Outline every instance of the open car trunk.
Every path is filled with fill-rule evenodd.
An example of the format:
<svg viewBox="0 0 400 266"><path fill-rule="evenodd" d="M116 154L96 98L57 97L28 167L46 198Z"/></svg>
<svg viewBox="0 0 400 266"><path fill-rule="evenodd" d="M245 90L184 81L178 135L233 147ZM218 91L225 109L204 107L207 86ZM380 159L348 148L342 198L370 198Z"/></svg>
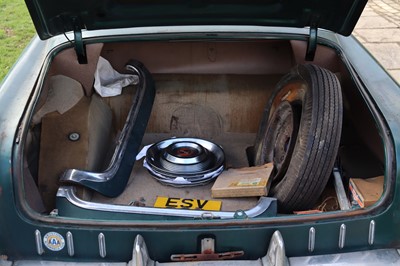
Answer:
<svg viewBox="0 0 400 266"><path fill-rule="evenodd" d="M286 208L285 201L276 200L272 178L278 169L272 170L270 180L265 183L264 193L242 197L239 192L230 192L230 197L215 198L212 193L215 177L201 185L171 186L158 181L143 164L143 157L136 158L140 150L148 145L175 138L184 138L191 143L196 139L205 140L224 150L223 169L218 178L232 170L261 165L255 158L257 143L263 133L262 126L267 118L265 111L283 77L297 65L307 64L304 59L307 43L302 41L276 40L227 40L221 41L154 41L105 43L87 45L88 64L80 65L72 48L60 51L52 61L39 96L26 142L24 184L35 189L26 190L25 196L31 208L46 215L56 210L60 217L80 217L84 211L90 211L90 217L106 219L186 219L201 218L274 217L280 214L323 213L344 209L366 207L374 202L361 202L349 189L349 182L355 178L374 184L367 190L378 200L384 184L372 180L384 174L384 148L372 115L337 50L322 45L318 46L313 65L329 70L337 79L341 96L336 98L343 110L333 109L341 124L328 133L337 139L337 147L328 151L326 156L331 162L321 169L329 178L320 184L321 190L301 186L302 181L292 177L303 194L314 194L307 204ZM93 88L95 72L100 57L106 59L117 72L139 75L139 84L125 86L119 96L101 97ZM260 177L248 176L234 182L242 184L242 188L260 185L260 180L270 174L262 172ZM213 201L221 202L220 208L213 209L202 208ZM284 150L288 152L290 144L288 137ZM320 174L311 173L317 182ZM264 161L276 167L276 161ZM130 69L126 67L127 62L133 62ZM303 117L293 122L298 125ZM226 187L236 186L231 181ZM144 70L136 71L144 64ZM297 162L289 160L289 166ZM308 164L318 163L310 160Z"/></svg>

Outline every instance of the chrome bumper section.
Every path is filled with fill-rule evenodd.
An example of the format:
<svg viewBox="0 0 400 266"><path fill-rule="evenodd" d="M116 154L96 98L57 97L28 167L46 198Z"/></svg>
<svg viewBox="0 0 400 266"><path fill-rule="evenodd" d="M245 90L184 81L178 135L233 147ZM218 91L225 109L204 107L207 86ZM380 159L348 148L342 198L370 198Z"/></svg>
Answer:
<svg viewBox="0 0 400 266"><path fill-rule="evenodd" d="M279 231L275 231L271 238L268 250L265 256L256 260L236 260L214 261L169 262L161 263L154 261L150 258L144 238L138 234L134 242L132 260L128 262L67 262L55 261L33 260L24 260L11 262L7 260L0 260L0 266L38 266L107 266L164 266L214 266L274 266L306 266L319 265L328 266L351 265L356 265L375 266L382 265L389 266L400 265L400 257L399 250L395 249L381 249L346 253L286 258L284 243L281 235Z"/></svg>
<svg viewBox="0 0 400 266"><path fill-rule="evenodd" d="M108 212L132 214L150 215L179 217L183 217L205 219L230 219L262 217L275 216L277 211L277 204L276 199L267 197L261 197L256 206L248 210L232 212L224 211L205 211L199 210L177 209L156 208L150 207L141 207L124 205L106 204L102 203L90 202L81 199L76 195L74 186L66 186L60 187L57 193L57 200L64 199L68 201L58 204L59 212L62 216L62 211L66 204L86 210Z"/></svg>
<svg viewBox="0 0 400 266"><path fill-rule="evenodd" d="M81 185L96 191L107 197L116 197L124 190L130 176L134 163L134 159L139 151L142 138L144 134L150 115L155 95L155 85L150 73L141 62L131 61L126 66L127 70L139 76L138 90L135 96L124 127L117 142L116 140L117 145L108 167L104 172L93 172L76 169L67 169L60 178L60 182L66 184L76 184Z"/></svg>

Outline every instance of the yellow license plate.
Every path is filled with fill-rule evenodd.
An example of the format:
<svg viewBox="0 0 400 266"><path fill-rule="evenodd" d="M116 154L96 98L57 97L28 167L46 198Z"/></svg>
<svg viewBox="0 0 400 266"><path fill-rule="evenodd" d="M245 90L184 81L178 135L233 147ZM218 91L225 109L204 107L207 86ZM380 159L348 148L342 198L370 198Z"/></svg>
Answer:
<svg viewBox="0 0 400 266"><path fill-rule="evenodd" d="M162 197L158 196L156 200L154 207L163 208L167 208L190 209L204 210L211 211L219 211L221 208L222 201L208 200L190 199L184 198Z"/></svg>

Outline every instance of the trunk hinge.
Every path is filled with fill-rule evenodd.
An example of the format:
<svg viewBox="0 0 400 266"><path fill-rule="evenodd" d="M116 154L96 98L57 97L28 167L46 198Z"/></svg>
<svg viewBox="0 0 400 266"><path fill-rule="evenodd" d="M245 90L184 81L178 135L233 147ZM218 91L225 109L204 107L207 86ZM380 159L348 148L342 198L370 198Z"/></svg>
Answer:
<svg viewBox="0 0 400 266"><path fill-rule="evenodd" d="M81 28L79 25L79 23L74 23L74 43L75 47L74 48L76 52L79 64L87 64L88 62L87 60L86 47L83 41L82 37L82 33ZM77 19L74 19L74 22L77 22Z"/></svg>
<svg viewBox="0 0 400 266"><path fill-rule="evenodd" d="M306 61L313 61L316 52L317 46L317 28L318 30L316 23L312 23L310 27L310 31L309 36L305 58Z"/></svg>

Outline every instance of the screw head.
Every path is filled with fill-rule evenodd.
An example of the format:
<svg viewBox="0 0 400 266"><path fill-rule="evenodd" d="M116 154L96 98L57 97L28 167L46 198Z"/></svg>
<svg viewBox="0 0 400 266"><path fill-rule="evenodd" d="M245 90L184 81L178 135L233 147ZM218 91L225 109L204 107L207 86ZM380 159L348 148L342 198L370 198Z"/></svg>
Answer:
<svg viewBox="0 0 400 266"><path fill-rule="evenodd" d="M74 133L70 133L68 136L68 139L71 141L78 141L80 138L80 134L76 132L72 132Z"/></svg>

